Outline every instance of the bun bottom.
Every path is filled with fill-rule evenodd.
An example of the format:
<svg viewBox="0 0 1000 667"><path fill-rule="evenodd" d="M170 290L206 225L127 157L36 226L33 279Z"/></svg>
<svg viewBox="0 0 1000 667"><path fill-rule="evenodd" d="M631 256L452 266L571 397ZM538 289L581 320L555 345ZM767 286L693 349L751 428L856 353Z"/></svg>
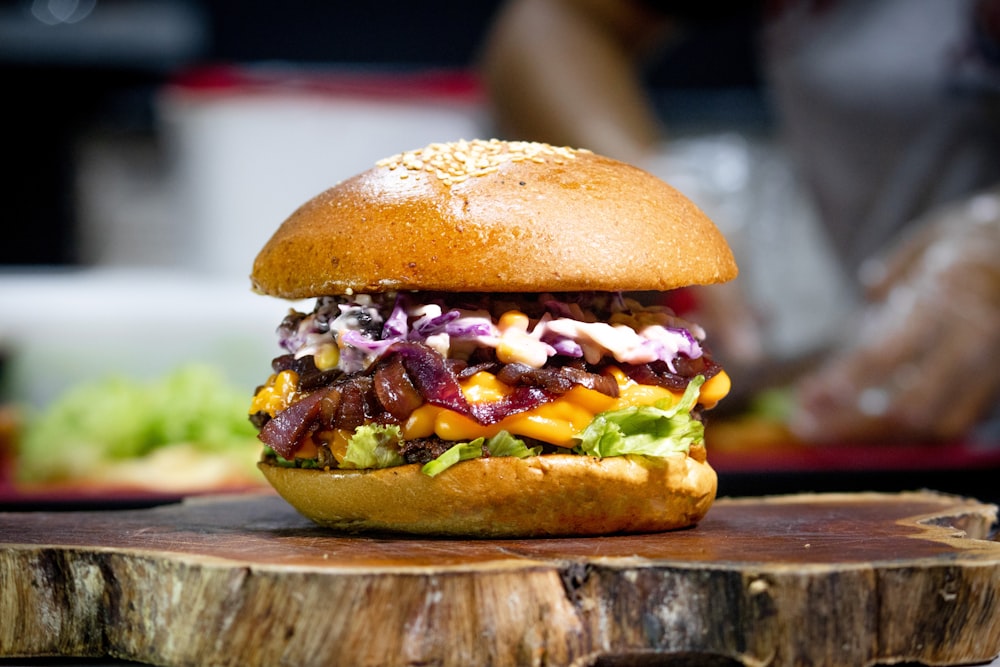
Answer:
<svg viewBox="0 0 1000 667"><path fill-rule="evenodd" d="M262 461L257 465L274 489L302 515L321 525L350 532L380 531L426 535L478 537L529 537L595 535L666 531L694 525L704 517L717 495L717 475L707 462L679 453L662 459L638 456L595 458L578 455L545 455L525 458L499 457L462 461L433 478L422 473L418 464L371 470L325 470L290 468Z"/></svg>

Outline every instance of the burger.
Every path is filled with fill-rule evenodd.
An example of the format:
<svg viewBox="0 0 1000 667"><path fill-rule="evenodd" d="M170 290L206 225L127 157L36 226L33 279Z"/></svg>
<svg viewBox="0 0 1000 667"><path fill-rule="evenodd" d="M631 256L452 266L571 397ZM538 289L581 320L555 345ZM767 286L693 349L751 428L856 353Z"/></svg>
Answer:
<svg viewBox="0 0 1000 667"><path fill-rule="evenodd" d="M249 411L264 446L258 468L278 493L303 515L320 524L342 530L481 537L557 536L663 531L694 525L708 512L717 492L717 476L705 457L703 414L729 391L729 379L705 345L705 332L664 305L663 292L732 279L738 271L724 236L694 204L669 185L638 168L587 151L531 142L475 140L431 145L389 157L307 201L282 224L255 258L251 278L255 291L283 299L308 300L302 310L291 309L277 329L281 349L264 384L255 393Z"/></svg>

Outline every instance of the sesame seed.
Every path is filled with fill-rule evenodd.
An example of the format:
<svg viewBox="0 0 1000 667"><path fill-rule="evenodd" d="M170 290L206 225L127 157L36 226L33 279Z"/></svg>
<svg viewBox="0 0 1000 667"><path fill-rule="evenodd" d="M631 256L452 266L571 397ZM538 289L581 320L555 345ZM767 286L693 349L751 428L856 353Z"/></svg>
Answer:
<svg viewBox="0 0 1000 667"><path fill-rule="evenodd" d="M588 151L562 147L555 147L545 143L517 141L507 142L495 139L477 140L461 140L450 143L433 143L424 148L405 152L379 161L377 166L395 170L401 167L406 170L399 177L404 178L412 171L428 171L448 186L463 182L471 177L477 177L496 172L503 163L529 161L541 164L551 161L559 166L575 158L578 153L584 153Z"/></svg>

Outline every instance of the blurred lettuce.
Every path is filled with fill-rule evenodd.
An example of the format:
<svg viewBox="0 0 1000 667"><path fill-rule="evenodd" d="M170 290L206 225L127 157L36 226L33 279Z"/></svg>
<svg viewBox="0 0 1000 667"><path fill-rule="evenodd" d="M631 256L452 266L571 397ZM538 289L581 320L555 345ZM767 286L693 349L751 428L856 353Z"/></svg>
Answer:
<svg viewBox="0 0 1000 667"><path fill-rule="evenodd" d="M232 458L234 466L244 466L248 477L256 473L252 465L260 448L255 429L247 418L248 390L230 385L219 370L206 365L186 365L160 378L145 382L116 375L76 386L59 397L44 410L28 417L17 455L17 475L23 482L86 478L106 465L152 455L163 448L181 445L197 454L221 455Z"/></svg>

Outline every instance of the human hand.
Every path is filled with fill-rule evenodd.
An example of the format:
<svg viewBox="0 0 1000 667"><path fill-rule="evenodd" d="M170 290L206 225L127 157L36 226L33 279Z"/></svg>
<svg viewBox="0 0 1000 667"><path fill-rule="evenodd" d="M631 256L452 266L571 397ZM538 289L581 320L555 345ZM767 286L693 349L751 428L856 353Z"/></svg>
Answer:
<svg viewBox="0 0 1000 667"><path fill-rule="evenodd" d="M799 439L816 442L948 440L966 434L1000 397L1000 187L934 213L884 259L872 262L862 274L869 295L853 337L821 369L799 382L790 427Z"/></svg>

